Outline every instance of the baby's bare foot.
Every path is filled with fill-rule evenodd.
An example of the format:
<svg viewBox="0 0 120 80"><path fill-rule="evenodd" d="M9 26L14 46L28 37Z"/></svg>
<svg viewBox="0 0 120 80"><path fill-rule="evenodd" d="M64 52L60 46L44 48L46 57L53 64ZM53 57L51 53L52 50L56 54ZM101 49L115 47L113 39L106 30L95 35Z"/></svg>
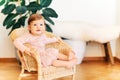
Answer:
<svg viewBox="0 0 120 80"><path fill-rule="evenodd" d="M75 56L74 52L70 52L69 54L69 58L67 59L71 60L75 58Z"/></svg>
<svg viewBox="0 0 120 80"><path fill-rule="evenodd" d="M76 65L77 61L74 59L70 61L69 60L68 66L67 64L66 68L70 69Z"/></svg>

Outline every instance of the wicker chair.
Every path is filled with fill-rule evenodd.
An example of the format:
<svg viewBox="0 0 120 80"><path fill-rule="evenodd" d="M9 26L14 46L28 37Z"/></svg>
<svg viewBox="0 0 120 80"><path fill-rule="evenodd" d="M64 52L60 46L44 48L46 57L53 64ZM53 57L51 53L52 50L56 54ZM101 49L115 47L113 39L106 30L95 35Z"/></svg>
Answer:
<svg viewBox="0 0 120 80"><path fill-rule="evenodd" d="M33 55L32 57L26 54L21 52L18 50L17 50L19 58L20 58L21 66L22 69L20 74L18 78L18 80L22 80L21 79L23 75L24 77L25 71L31 72L36 71L37 73L38 78L36 79L41 80L49 80L56 79L61 77L70 76L71 74L72 78L71 80L75 80L75 78L76 66L75 66L71 69L67 69L63 67L58 67L50 66L46 68L41 67L40 57L41 56L36 53L38 52L35 52L34 48L33 50ZM68 55L68 51L72 50L71 49L69 46L62 41L59 43L58 42L46 45L46 48L51 47L53 47L59 49L60 52L66 55ZM12 32L10 35L10 36L13 42L17 37L18 37L22 35L27 32L29 31L25 28L19 28L17 29L16 29L13 31ZM52 37L56 35L51 34L53 33L46 32L46 34L48 37ZM24 44L28 47L30 48L33 47L29 44Z"/></svg>

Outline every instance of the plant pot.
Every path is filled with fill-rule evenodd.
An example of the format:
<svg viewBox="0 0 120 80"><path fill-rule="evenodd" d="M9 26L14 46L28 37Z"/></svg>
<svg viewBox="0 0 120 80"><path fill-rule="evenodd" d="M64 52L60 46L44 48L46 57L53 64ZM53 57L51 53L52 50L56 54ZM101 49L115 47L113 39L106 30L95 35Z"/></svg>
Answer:
<svg viewBox="0 0 120 80"><path fill-rule="evenodd" d="M77 64L81 64L82 61L84 57L86 48L86 42L82 41L74 40L62 40L72 47L78 60Z"/></svg>

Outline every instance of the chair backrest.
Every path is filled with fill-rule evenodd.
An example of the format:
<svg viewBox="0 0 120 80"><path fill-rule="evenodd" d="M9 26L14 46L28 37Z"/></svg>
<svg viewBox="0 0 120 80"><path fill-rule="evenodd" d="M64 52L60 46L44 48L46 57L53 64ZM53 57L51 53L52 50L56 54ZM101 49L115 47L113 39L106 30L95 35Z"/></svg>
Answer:
<svg viewBox="0 0 120 80"><path fill-rule="evenodd" d="M23 35L25 35L23 34L30 32L26 29L28 28L22 28L24 27L16 29L11 32L10 36L13 41L17 38Z"/></svg>

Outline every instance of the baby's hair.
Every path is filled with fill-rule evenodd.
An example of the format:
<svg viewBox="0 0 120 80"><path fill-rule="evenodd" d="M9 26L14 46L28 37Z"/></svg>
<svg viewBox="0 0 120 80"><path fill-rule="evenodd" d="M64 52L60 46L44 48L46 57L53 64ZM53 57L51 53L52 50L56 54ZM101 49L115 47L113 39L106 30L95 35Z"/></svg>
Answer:
<svg viewBox="0 0 120 80"><path fill-rule="evenodd" d="M28 25L30 25L31 22L37 20L43 19L44 21L44 17L40 14L33 14L29 17L28 21Z"/></svg>

